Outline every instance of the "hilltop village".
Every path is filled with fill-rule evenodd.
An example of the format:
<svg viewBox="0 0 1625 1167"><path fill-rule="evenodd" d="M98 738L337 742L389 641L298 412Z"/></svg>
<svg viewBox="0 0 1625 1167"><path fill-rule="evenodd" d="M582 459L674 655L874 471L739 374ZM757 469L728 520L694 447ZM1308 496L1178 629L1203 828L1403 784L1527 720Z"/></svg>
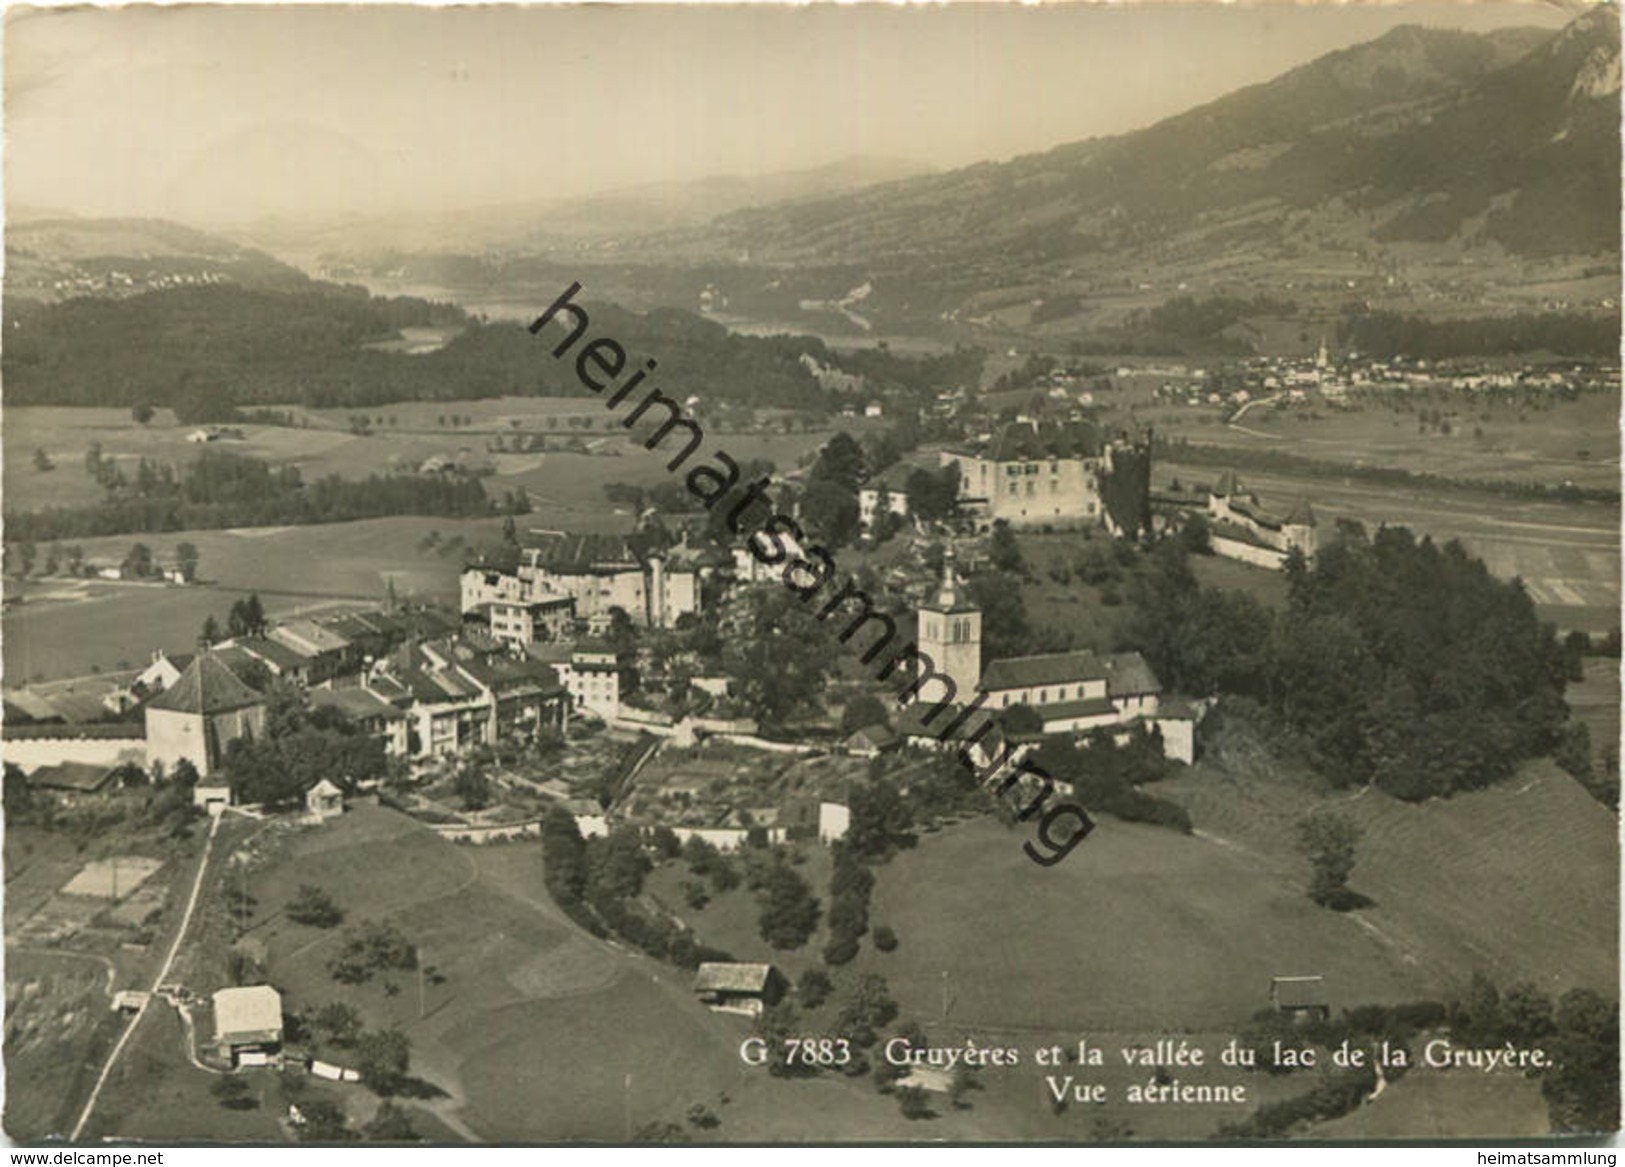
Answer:
<svg viewBox="0 0 1625 1167"><path fill-rule="evenodd" d="M734 848L755 828L781 840L795 815L813 813L824 835L838 834L847 812L842 780L820 781L794 791L669 783L656 795L634 777L668 743L694 750L709 742L770 757L872 758L890 749L943 747L925 720L942 702L1024 712L1027 736L1152 731L1169 759L1189 764L1201 705L1166 691L1141 653L1089 650L998 656L983 644L982 611L966 592L962 572L984 565L1013 531L1039 529L1135 540L1199 512L1210 520L1213 549L1277 567L1292 552L1314 555L1315 519L1304 502L1277 519L1226 473L1204 497L1151 493L1149 444L1105 436L1092 422L1020 420L1003 425L986 440L924 452L854 485L861 547L879 534L920 550L919 569L889 568L870 602L885 605L950 685L946 694L925 683L909 702L882 703L897 687L848 680L835 699L810 691L800 708L764 707L752 694L762 681L725 641L747 637L754 606L779 600L785 569L767 567L745 542L706 529L702 516L647 514L625 535L521 529L462 569L459 611L405 607L272 620L234 609L227 634L189 646L153 646L150 664L133 672L7 690L6 755L36 789L83 799L139 769L160 777L187 776L197 807L293 804L308 793L270 781L242 758L267 736L267 718L321 718L375 744L362 773L328 772L345 794L395 797L471 839L535 830L541 806L568 805L585 833L601 833L623 820L647 829L666 826ZM557 751L549 778L497 771L496 786L523 796L524 820L499 796L446 798L435 782L475 759L514 759L541 743ZM626 773L602 774L568 761L580 741L597 750L601 732L652 744ZM854 444L842 435L830 443L818 465L776 481L804 497ZM834 655L846 618L837 618L825 632Z"/></svg>
<svg viewBox="0 0 1625 1167"><path fill-rule="evenodd" d="M1520 410L1610 389L1607 369L1466 370L1373 363L1322 354L1196 367L1029 360L983 390L957 384L900 392L818 366L845 405L808 437L805 417L683 402L732 444L771 430L800 444L794 459L742 458L741 473L778 511L755 529L691 496L652 437L586 399L482 419L453 457L415 446L411 467L369 486L449 510L390 517L455 590L396 596L397 559L374 553L365 568L389 582L377 603L227 591L206 581L220 551L320 526L203 531L168 555L143 543L56 546L11 615L45 614L92 586L154 607L173 597L203 618L193 638L148 644L135 667L107 659L82 676L7 681L3 727L9 847L20 872L11 941L38 961L114 962L116 1015L67 1007L91 989L56 973L34 979L62 1022L31 1021L24 1060L60 1041L99 1042L127 1023L140 1058L110 1059L113 1102L63 1082L49 1132L132 1128L149 1064L203 1108L198 1129L307 1140L467 1135L451 1107L394 1101L465 1086L451 1048L517 985L537 992L536 1026L567 1025L583 971L589 993L629 993L643 1034L680 1033L732 1069L740 1034L855 1033L876 1084L912 1115L958 1112L975 1079L891 1070L881 1037L939 1009L934 1026L1061 1015L1094 1024L1071 988L1079 934L1047 923L1117 878L1109 902L1146 915L1169 968L1187 957L1190 888L1248 883L1245 908L1289 923L1233 930L1220 999L1185 1018L1262 1043L1389 990L1385 966L1351 975L1331 957L1365 898L1350 875L1346 786L1374 788L1361 812L1405 815L1405 805L1492 786L1535 758L1538 794L1566 824L1617 798L1617 756L1597 758L1554 673L1584 678L1619 642L1541 626L1523 586L1496 581L1458 547L1350 520L1347 490L1320 504L1315 474L1282 475L1280 461L1164 437L1184 410L1228 429L1405 415L1429 442L1482 401ZM1005 950L1049 933L1044 1003L1012 1006L933 955L966 894ZM218 449L303 431L285 419L175 432L201 449L193 475L258 505L287 481ZM731 1089L715 1079L682 1101L638 1106L637 1138L671 1136L670 1111L705 1132ZM94 449L85 468L112 496L166 490L167 469ZM587 522L561 523L546 496L554 453L597 475ZM499 500L480 491L481 436L492 465L537 458L538 477ZM1103 977L1112 1016L1146 1017L1133 976ZM1277 865L1241 872L1214 822ZM357 445L396 428L386 412L348 423ZM1330 844L1306 855L1298 834L1325 820ZM1012 1095L994 1104L1031 1122L1032 1097ZM1406 993L1460 992L1419 978Z"/></svg>

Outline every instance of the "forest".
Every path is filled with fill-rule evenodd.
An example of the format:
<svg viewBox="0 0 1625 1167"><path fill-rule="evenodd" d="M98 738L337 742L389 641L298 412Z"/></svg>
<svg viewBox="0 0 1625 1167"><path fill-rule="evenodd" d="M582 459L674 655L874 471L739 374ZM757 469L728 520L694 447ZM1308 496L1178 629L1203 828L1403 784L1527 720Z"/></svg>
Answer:
<svg viewBox="0 0 1625 1167"><path fill-rule="evenodd" d="M406 297L379 298L359 289L314 282L310 291L270 292L227 286L168 289L122 299L81 297L51 304L18 303L11 311L3 364L8 403L86 406L169 406L185 424L233 420L241 408L296 403L315 408L370 406L399 401L473 399L507 395L566 396L582 393L568 365L552 361L518 322L486 322L450 305ZM690 313L661 309L642 315L605 303L591 307L595 323L623 341L631 353L659 360L662 387L670 394L824 412L829 399L800 359L804 352L836 364L819 339L808 337L744 337ZM393 338L404 327L461 328L441 349L419 354L378 351L364 346Z"/></svg>
<svg viewBox="0 0 1625 1167"><path fill-rule="evenodd" d="M1621 329L1618 315L1584 315L1577 313L1520 314L1504 317L1477 317L1449 320L1436 320L1390 312L1351 312L1338 324L1337 335L1339 343L1373 357L1405 356L1427 359L1490 356L1520 353L1547 352L1568 356L1615 358L1620 351Z"/></svg>
<svg viewBox="0 0 1625 1167"><path fill-rule="evenodd" d="M1157 548L1155 569L1138 580L1133 636L1165 685L1184 693L1226 695L1232 708L1254 708L1337 786L1372 785L1411 801L1489 785L1508 778L1522 760L1551 752L1559 745L1568 713L1563 697L1569 667L1552 626L1541 624L1521 583L1498 580L1454 540L1441 547L1400 527L1385 527L1370 535L1357 523L1344 522L1310 567L1297 555L1287 565L1289 596L1285 609L1274 613L1245 593L1199 586L1180 540L1166 540Z"/></svg>

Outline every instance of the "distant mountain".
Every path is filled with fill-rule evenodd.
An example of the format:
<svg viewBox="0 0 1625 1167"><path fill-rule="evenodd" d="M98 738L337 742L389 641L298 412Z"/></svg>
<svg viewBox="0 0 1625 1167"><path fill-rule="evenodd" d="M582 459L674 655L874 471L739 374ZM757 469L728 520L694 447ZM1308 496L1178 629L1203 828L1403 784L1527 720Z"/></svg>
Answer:
<svg viewBox="0 0 1625 1167"><path fill-rule="evenodd" d="M879 269L893 265L970 265L986 276L1014 266L1142 257L1176 248L1204 260L1277 248L1300 249L1322 235L1348 242L1447 244L1533 257L1618 252L1620 25L1613 9L1599 6L1557 33L1521 28L1483 35L1406 26L1134 133L1064 145L1045 153L902 181L850 194L737 211L700 230L647 241L674 254L750 255L757 262L860 261Z"/></svg>
<svg viewBox="0 0 1625 1167"><path fill-rule="evenodd" d="M274 251L330 266L380 252L441 252L572 247L581 242L608 244L631 237L696 226L723 214L749 206L850 193L875 184L930 173L932 168L907 160L858 156L813 168L748 177L732 175L654 182L567 199L518 201L449 211L364 215L319 219L264 219L232 228L232 234Z"/></svg>

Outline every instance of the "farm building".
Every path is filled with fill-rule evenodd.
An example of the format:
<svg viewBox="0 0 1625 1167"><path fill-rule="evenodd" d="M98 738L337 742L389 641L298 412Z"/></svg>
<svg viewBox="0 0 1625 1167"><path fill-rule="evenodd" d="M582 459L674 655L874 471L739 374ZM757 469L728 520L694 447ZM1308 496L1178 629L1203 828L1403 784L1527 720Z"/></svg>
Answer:
<svg viewBox="0 0 1625 1167"><path fill-rule="evenodd" d="M721 962L704 962L698 968L693 990L700 1001L715 1011L759 1016L767 1005L775 1004L783 993L783 977L773 965L765 963Z"/></svg>
<svg viewBox="0 0 1625 1167"><path fill-rule="evenodd" d="M268 984L218 990L213 996L217 1048L222 1056L230 1059L235 1065L243 1054L263 1054L271 1047L281 1045L283 1035L282 1002L280 993Z"/></svg>
<svg viewBox="0 0 1625 1167"><path fill-rule="evenodd" d="M1330 1009L1323 976L1278 976L1271 979L1270 999L1278 1012L1324 1019L1330 1015Z"/></svg>
<svg viewBox="0 0 1625 1167"><path fill-rule="evenodd" d="M71 796L97 794L107 789L115 773L113 768L100 765L75 762L64 762L38 768L28 777L28 785L33 788L55 791Z"/></svg>

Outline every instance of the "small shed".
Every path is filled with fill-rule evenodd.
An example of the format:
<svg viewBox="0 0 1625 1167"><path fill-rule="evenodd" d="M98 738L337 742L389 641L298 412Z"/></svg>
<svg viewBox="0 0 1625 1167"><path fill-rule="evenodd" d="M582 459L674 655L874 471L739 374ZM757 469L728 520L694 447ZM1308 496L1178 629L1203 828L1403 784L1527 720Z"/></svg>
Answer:
<svg viewBox="0 0 1625 1167"><path fill-rule="evenodd" d="M850 755L864 758L873 759L901 744L901 739L886 726L882 724L864 726L851 734L842 742L842 749Z"/></svg>
<svg viewBox="0 0 1625 1167"><path fill-rule="evenodd" d="M263 1053L281 1045L283 1034L282 1001L280 993L268 984L218 990L213 996L216 1042L220 1054L236 1064L243 1052Z"/></svg>
<svg viewBox="0 0 1625 1167"><path fill-rule="evenodd" d="M782 995L784 984L782 976L773 965L765 963L725 962L704 962L698 968L694 984L694 991L699 1000L714 1011L737 1013L753 1017L760 1016L766 1006L776 1003Z"/></svg>
<svg viewBox="0 0 1625 1167"><path fill-rule="evenodd" d="M343 791L329 779L324 778L306 792L306 810L321 820L342 814L344 810L344 798Z"/></svg>
<svg viewBox="0 0 1625 1167"><path fill-rule="evenodd" d="M37 768L28 778L28 785L33 788L51 790L73 795L88 795L101 793L108 788L115 770L108 766L81 763L69 761Z"/></svg>
<svg viewBox="0 0 1625 1167"><path fill-rule="evenodd" d="M217 814L232 803L230 786L223 783L199 782L193 789L193 805L211 815Z"/></svg>
<svg viewBox="0 0 1625 1167"><path fill-rule="evenodd" d="M1279 976L1271 978L1270 999L1278 1012L1298 1016L1315 1017L1323 1020L1329 1017L1330 1009L1324 978L1318 975L1308 976Z"/></svg>
<svg viewBox="0 0 1625 1167"><path fill-rule="evenodd" d="M113 1010L123 1013L132 1014L139 1013L146 1005L150 997L150 993L140 990L131 990L127 989L118 991L114 997L112 1005Z"/></svg>

